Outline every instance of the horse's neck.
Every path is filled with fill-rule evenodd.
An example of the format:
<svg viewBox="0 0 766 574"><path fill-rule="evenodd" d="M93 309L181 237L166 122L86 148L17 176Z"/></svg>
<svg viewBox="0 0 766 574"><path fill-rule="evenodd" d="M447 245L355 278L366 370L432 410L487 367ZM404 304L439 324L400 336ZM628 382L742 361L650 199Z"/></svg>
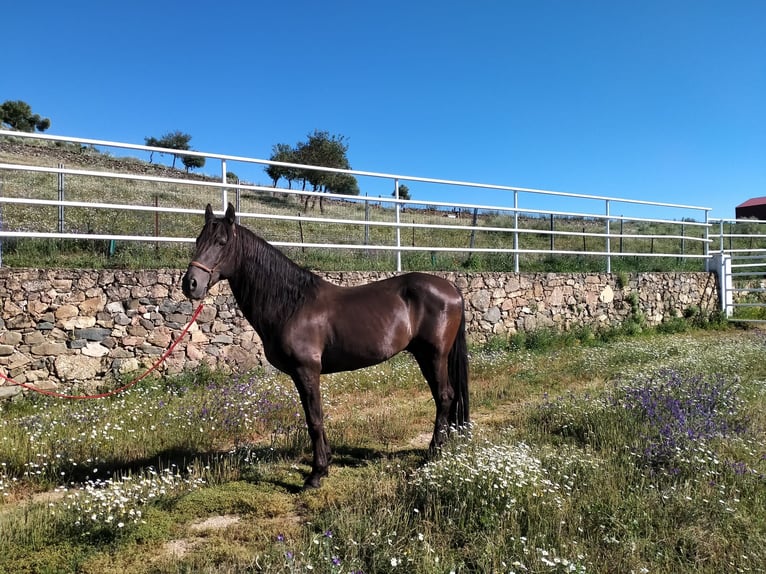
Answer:
<svg viewBox="0 0 766 574"><path fill-rule="evenodd" d="M273 247L256 236L252 249L245 249L240 254L240 263L236 272L229 280L232 291L242 312L262 338L279 331L296 309L308 297L312 296L317 284L322 279L301 268L285 257Z"/></svg>

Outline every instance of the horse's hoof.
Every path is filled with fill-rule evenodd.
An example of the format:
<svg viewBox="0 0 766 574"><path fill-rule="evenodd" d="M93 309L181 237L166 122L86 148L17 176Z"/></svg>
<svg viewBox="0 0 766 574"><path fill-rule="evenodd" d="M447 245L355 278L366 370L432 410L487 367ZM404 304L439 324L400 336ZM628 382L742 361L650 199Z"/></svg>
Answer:
<svg viewBox="0 0 766 574"><path fill-rule="evenodd" d="M329 474L327 470L317 472L312 472L306 479L304 483L304 490L316 489L321 487L321 479L325 477Z"/></svg>

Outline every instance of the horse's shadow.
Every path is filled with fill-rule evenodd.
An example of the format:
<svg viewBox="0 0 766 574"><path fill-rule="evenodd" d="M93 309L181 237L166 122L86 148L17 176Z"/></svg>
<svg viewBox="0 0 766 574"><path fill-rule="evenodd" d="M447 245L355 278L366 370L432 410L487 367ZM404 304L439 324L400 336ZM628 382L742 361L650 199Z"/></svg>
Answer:
<svg viewBox="0 0 766 574"><path fill-rule="evenodd" d="M417 448L390 450L358 446L339 445L333 448L331 460L334 469L350 468L361 468L371 463L382 461L405 461L419 466L430 460L431 455L427 449ZM277 460L288 461L292 460L308 467L299 471L304 481L310 474L311 459L309 454L296 453L294 449L287 448L283 449L268 447L258 447L248 451L259 460ZM268 483L292 493L296 494L304 491L304 486L288 482L273 476L258 476L256 480Z"/></svg>
<svg viewBox="0 0 766 574"><path fill-rule="evenodd" d="M161 472L168 470L175 473L188 474L191 466L210 467L214 472L217 465L237 465L244 481L252 483L268 483L296 495L304 490L303 484L296 484L279 477L277 473L251 472L258 465L254 463L286 462L308 467L299 469L303 481L310 473L311 460L308 452L292 448L261 445L242 447L229 451L215 451L201 452L193 449L175 448L165 450L150 456L127 462L123 459L108 459L91 468L80 465L74 466L66 470L67 481L74 484L83 484L95 480L104 480L145 473L150 470ZM334 468L361 468L369 464L381 461L400 461L417 466L430 460L428 449L416 448L392 450L359 446L338 445L333 449L332 460Z"/></svg>

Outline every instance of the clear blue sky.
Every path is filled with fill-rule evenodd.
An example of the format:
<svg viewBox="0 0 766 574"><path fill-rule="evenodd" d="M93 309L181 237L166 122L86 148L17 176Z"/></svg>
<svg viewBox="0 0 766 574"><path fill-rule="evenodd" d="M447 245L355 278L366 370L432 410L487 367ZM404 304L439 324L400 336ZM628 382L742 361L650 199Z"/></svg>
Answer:
<svg viewBox="0 0 766 574"><path fill-rule="evenodd" d="M766 3L762 0L608 0L387 1L175 2L43 1L7 2L2 11L0 101L19 98L53 121L49 133L143 144L144 138L179 129L192 135L191 147L203 151L268 158L274 143L295 144L316 128L347 137L351 165L355 169L711 206L715 217L734 217L734 206L753 196L766 196ZM494 203L494 194L450 195L447 199ZM430 188L409 187L416 198L439 199Z"/></svg>

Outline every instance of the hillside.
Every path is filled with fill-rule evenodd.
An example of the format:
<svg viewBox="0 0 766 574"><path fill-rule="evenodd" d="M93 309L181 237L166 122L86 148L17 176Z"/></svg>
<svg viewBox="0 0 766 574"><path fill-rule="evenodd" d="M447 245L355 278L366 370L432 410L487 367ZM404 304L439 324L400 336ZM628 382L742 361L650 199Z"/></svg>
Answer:
<svg viewBox="0 0 766 574"><path fill-rule="evenodd" d="M147 235L147 242L118 242L106 247L95 242L66 242L46 240L20 239L6 242L3 264L14 266L56 266L60 265L140 267L183 266L188 257L187 244L153 243L151 237L192 238L200 231L200 216L118 210L97 210L67 206L61 213L56 206L3 205L3 225L5 230L39 232L73 232L93 234ZM241 212L273 217L241 220L271 242L396 246L395 228L376 224L396 221L394 206L381 197L366 207L363 197L304 204L303 197L273 191L233 190L228 194L232 202L238 193ZM422 205L402 212L402 224L401 245L426 249L402 253L404 269L448 271L458 269L510 271L515 266L514 247L514 219L509 211L479 210L473 218L447 218L445 213ZM605 243L605 222L599 219L525 214L520 215L518 238L522 271L603 271ZM623 225L612 223L612 253L644 253L651 257L614 256L613 271L701 270L701 261L676 257L683 254L702 254L701 228L689 225L626 221ZM118 157L76 144L24 142L0 139L0 162L102 171L215 183L220 179L130 157ZM208 202L218 206L222 193L219 187L64 175L64 199L68 201L99 202L163 208L202 209ZM323 270L390 270L396 267L394 252L369 249L288 248L284 250L302 265ZM59 199L60 181L55 174L10 171L1 173L3 196L52 200ZM330 223L317 220L323 217L356 223ZM464 250L452 252L431 250L435 246ZM582 253L578 255L555 255L556 250ZM497 251L465 252L472 248ZM479 229L466 229L475 224Z"/></svg>
<svg viewBox="0 0 766 574"><path fill-rule="evenodd" d="M174 169L159 163L150 163L135 157L116 157L106 153L102 153L93 148L74 144L55 145L47 142L13 141L8 138L0 138L0 162L42 166L57 166L61 164L69 168L139 174L151 176L196 179L209 179L205 176L193 173L187 173L182 169Z"/></svg>

